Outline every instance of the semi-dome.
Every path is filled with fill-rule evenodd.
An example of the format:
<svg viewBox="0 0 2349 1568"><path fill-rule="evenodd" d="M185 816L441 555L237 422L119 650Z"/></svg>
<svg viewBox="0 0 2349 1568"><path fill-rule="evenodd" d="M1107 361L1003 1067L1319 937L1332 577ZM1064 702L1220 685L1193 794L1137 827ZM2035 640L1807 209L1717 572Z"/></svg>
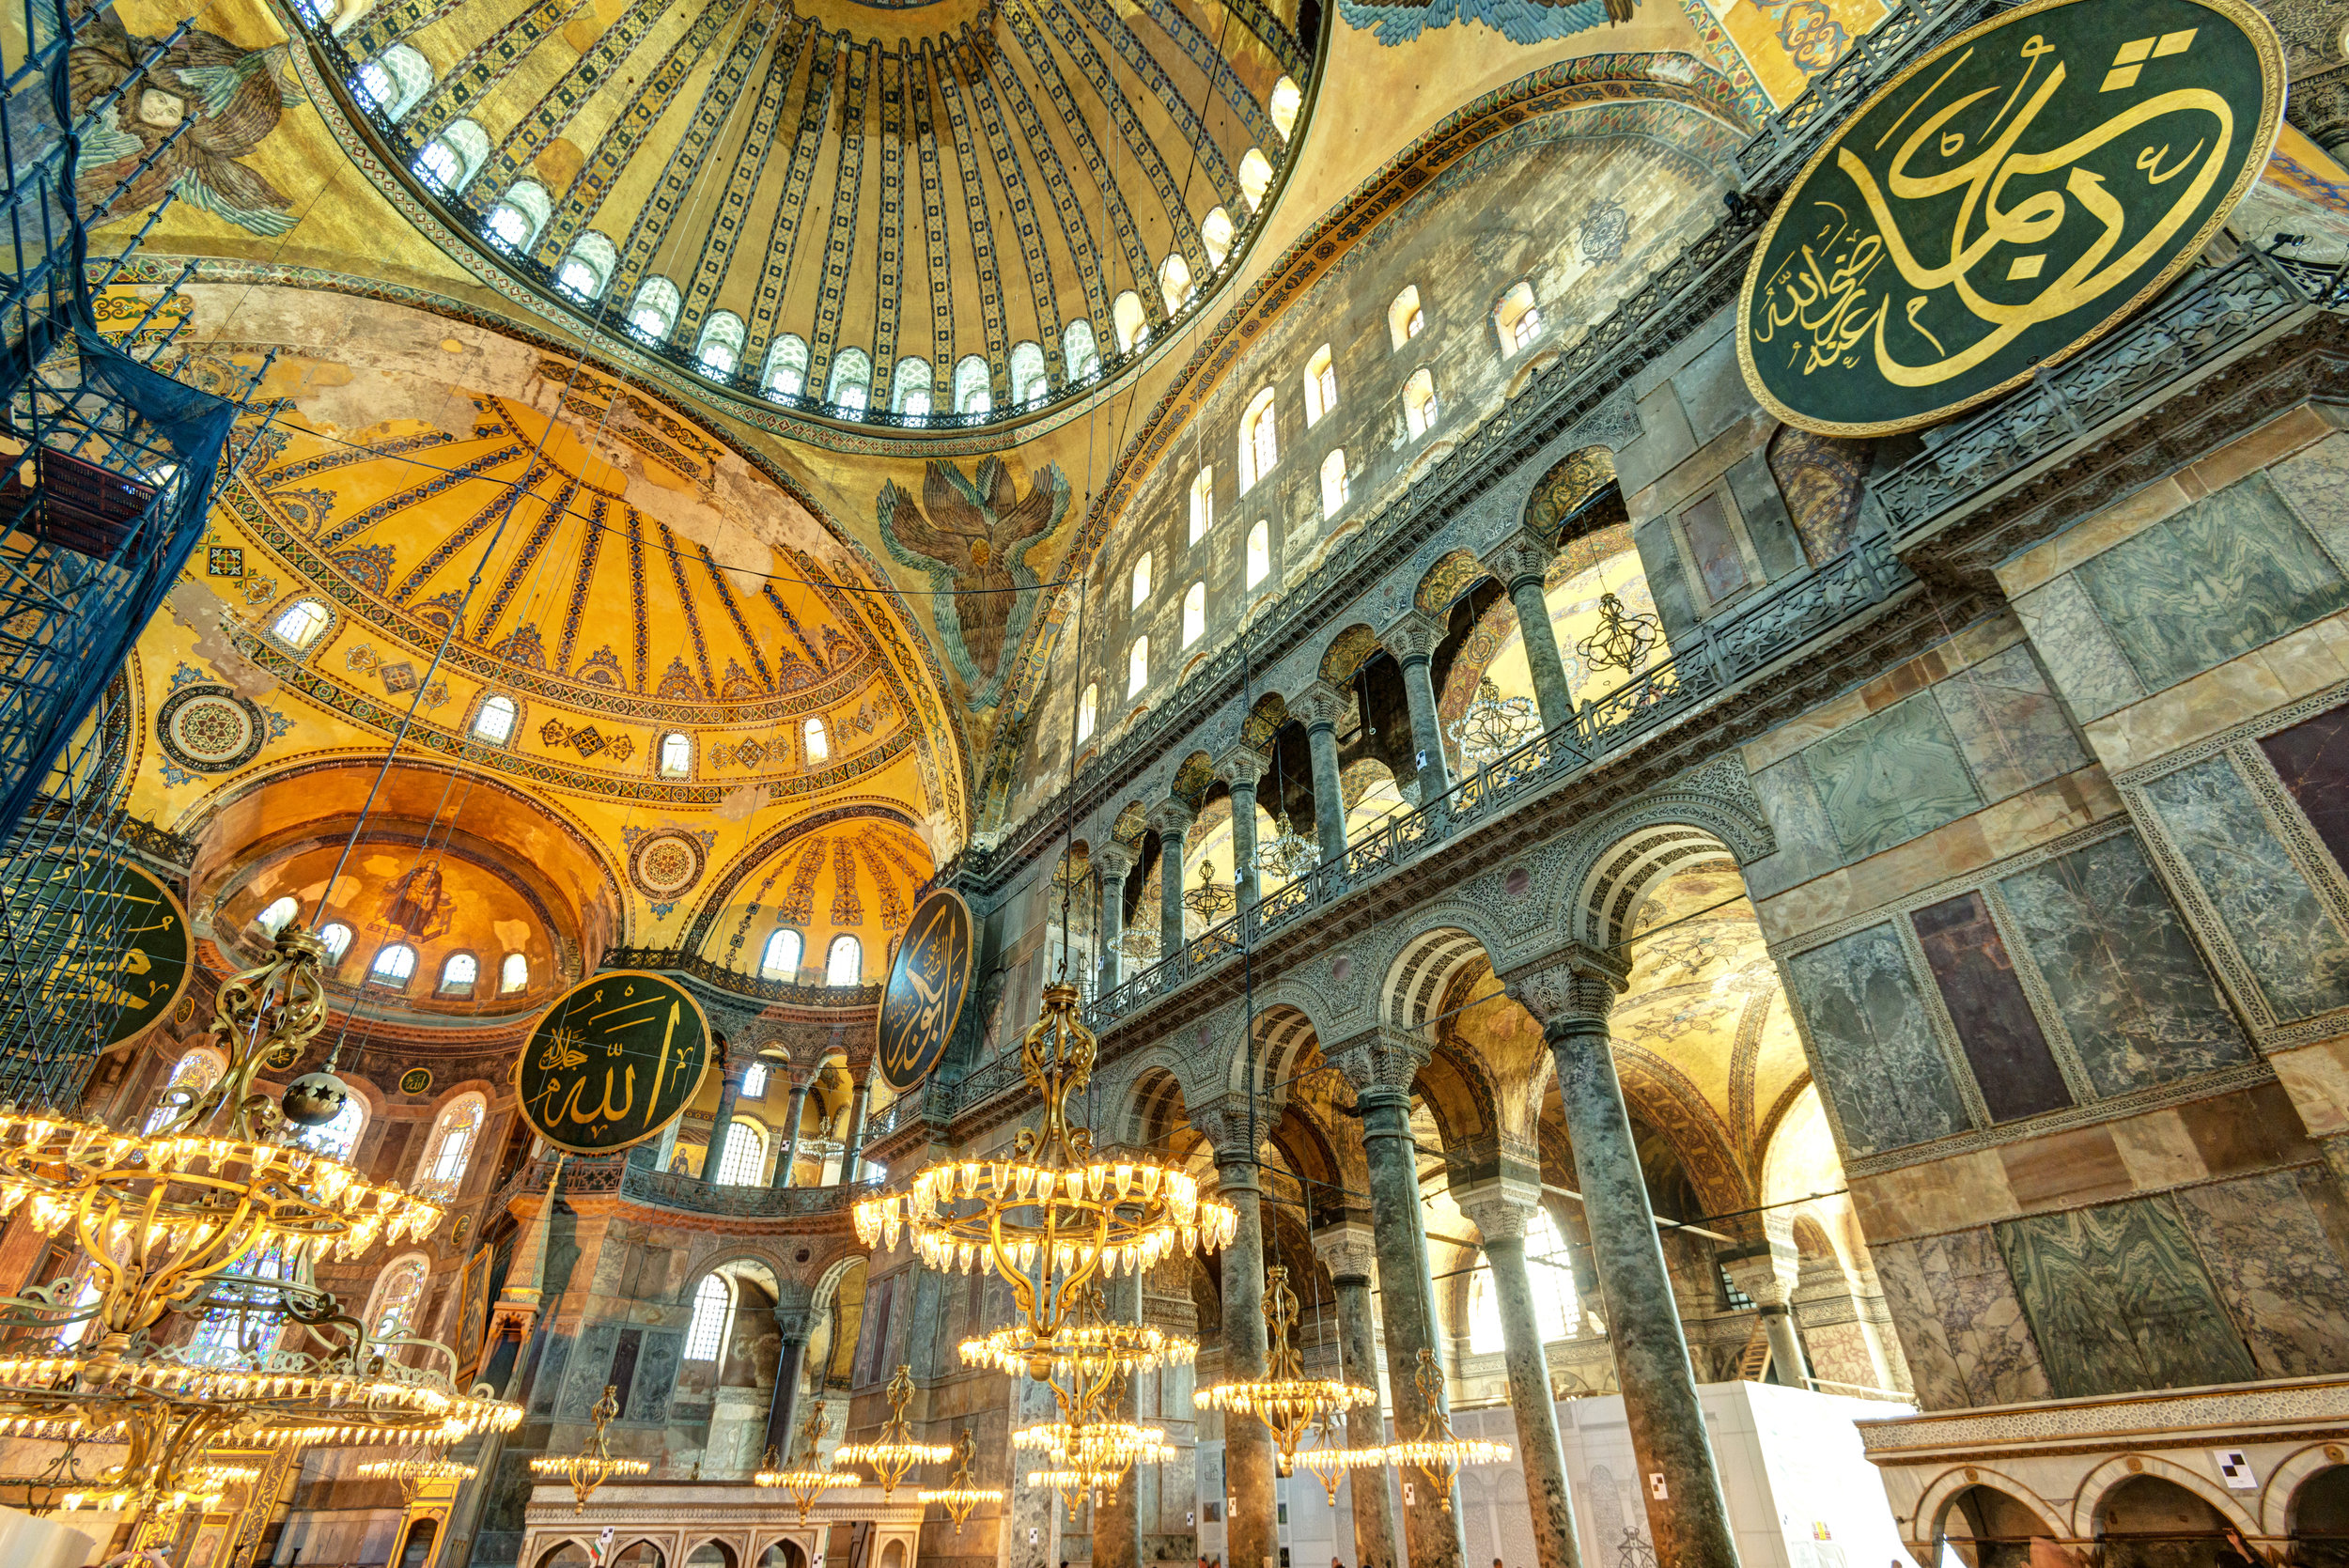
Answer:
<svg viewBox="0 0 2349 1568"><path fill-rule="evenodd" d="M979 425L1014 419L1103 385L1192 312L1240 262L1298 137L1319 7L1244 0L1086 7L1060 0L1000 10L987 0L709 0L668 8L645 0L568 10L541 0L476 0L476 4L312 7L304 20L353 112L385 143L391 168L514 274L587 327L656 353L731 393L806 413L900 428Z"/></svg>

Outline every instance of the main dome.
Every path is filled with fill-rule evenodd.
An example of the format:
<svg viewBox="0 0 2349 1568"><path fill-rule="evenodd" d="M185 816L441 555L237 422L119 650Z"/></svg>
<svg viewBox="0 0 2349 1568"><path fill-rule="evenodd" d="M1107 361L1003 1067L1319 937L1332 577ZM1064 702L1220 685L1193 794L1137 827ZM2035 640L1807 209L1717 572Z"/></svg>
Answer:
<svg viewBox="0 0 2349 1568"><path fill-rule="evenodd" d="M313 44L403 177L497 261L588 328L627 340L737 396L823 418L905 428L957 427L1013 420L1104 385L1194 310L1241 260L1297 137L1319 15L1317 0L1039 0L999 9L988 0L398 0L305 17Z"/></svg>

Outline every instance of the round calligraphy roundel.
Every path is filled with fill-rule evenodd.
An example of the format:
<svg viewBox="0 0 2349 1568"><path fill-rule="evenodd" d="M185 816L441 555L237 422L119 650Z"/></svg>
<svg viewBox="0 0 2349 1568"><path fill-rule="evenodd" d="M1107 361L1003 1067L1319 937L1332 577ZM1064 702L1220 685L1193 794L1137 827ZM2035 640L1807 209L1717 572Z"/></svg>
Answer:
<svg viewBox="0 0 2349 1568"><path fill-rule="evenodd" d="M692 1099L711 1061L711 1038L707 1018L694 997L668 978L649 971L615 970L599 973L568 989L540 1018L522 1047L513 1073L522 1116L536 1131L557 1147L580 1154L602 1156L660 1134Z"/></svg>
<svg viewBox="0 0 2349 1568"><path fill-rule="evenodd" d="M877 1063L887 1083L901 1091L916 1086L934 1068L951 1040L969 992L974 953L972 920L965 900L951 889L939 889L925 897L913 913L893 966L878 1018Z"/></svg>
<svg viewBox="0 0 2349 1568"><path fill-rule="evenodd" d="M103 1049L160 1021L180 1002L187 986L192 953L187 916L171 888L128 861L84 854L35 857L0 896L19 950L45 955L36 986L42 1011L70 1024L71 1032Z"/></svg>
<svg viewBox="0 0 2349 1568"><path fill-rule="evenodd" d="M2285 73L2275 30L2246 0L2038 0L1963 34L1911 65L1850 117L1804 168L1766 225L1743 287L1737 342L1744 377L1762 405L1785 421L1822 434L1865 436L1919 428L1997 396L2075 353L2150 299L2199 254L2265 166L2280 122Z"/></svg>
<svg viewBox="0 0 2349 1568"><path fill-rule="evenodd" d="M223 685L190 685L172 694L163 705L156 719L158 740L165 753L178 765L194 771L223 772L239 768L257 755L268 735L268 726L258 706Z"/></svg>

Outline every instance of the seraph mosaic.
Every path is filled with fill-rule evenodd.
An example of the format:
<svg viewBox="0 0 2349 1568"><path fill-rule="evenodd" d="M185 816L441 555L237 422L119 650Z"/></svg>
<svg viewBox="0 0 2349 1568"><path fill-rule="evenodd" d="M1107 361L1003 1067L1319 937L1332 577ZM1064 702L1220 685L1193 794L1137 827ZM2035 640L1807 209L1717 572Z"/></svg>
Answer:
<svg viewBox="0 0 2349 1568"><path fill-rule="evenodd" d="M903 564L926 570L939 598L935 618L949 660L970 691L969 705L977 709L996 703L1008 670L1003 649L1023 636L1034 610L1034 590L1039 579L1023 559L1030 545L1059 528L1070 502L1070 488L1057 464L1032 472L1028 494L1019 496L1008 467L990 456L968 477L954 463L935 459L926 467L921 501L893 482L878 497L878 520L890 554Z"/></svg>
<svg viewBox="0 0 2349 1568"><path fill-rule="evenodd" d="M1482 23L1519 45L1566 38L1607 23L1610 20L1609 0L1437 0L1421 4L1394 3L1391 0L1339 0L1339 14L1349 26L1371 31L1381 44L1393 48L1413 41L1425 30L1472 22ZM1618 20L1629 20L1632 0L1620 0Z"/></svg>

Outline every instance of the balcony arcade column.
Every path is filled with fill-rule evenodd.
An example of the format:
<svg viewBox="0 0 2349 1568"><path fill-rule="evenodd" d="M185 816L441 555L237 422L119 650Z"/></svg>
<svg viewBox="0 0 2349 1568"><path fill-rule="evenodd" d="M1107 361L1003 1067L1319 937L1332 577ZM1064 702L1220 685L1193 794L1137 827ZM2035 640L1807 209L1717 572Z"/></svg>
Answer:
<svg viewBox="0 0 2349 1568"><path fill-rule="evenodd" d="M1344 1380L1377 1390L1380 1387L1377 1327L1373 1303L1376 1255L1372 1226L1363 1219L1350 1219L1315 1232L1311 1242L1333 1282ZM1392 1470L1387 1466L1350 1469L1347 1480L1353 1519L1355 1554L1359 1568L1400 1568L1401 1560L1395 1531ZM1381 1402L1349 1411L1346 1423L1348 1448L1377 1448L1386 1439Z"/></svg>
<svg viewBox="0 0 2349 1568"><path fill-rule="evenodd" d="M1306 688L1293 711L1300 711L1306 719L1316 834L1324 862L1334 864L1344 858L1346 848L1346 830L1336 728L1347 703L1344 695L1324 682L1316 681Z"/></svg>
<svg viewBox="0 0 2349 1568"><path fill-rule="evenodd" d="M740 1090L754 1058L752 1052L746 1050L739 1054L725 1048L722 1055L722 1084L718 1102L714 1111L709 1141L705 1155L702 1176L706 1188L713 1192L719 1185L727 1140Z"/></svg>
<svg viewBox="0 0 2349 1568"><path fill-rule="evenodd" d="M1755 1303L1780 1381L1790 1388L1808 1388L1808 1368L1791 1312L1792 1294L1799 1276L1799 1256L1791 1240L1791 1222L1783 1222L1784 1237L1765 1236L1748 1248L1723 1250L1716 1259L1728 1279Z"/></svg>
<svg viewBox="0 0 2349 1568"><path fill-rule="evenodd" d="M1259 1143L1271 1130L1247 1096L1235 1095L1210 1106L1189 1108L1187 1120L1215 1148L1221 1197L1237 1210L1237 1225L1233 1240L1221 1253L1222 1336L1225 1377L1237 1381L1264 1377L1268 1360L1268 1328L1264 1317L1265 1255L1258 1175ZM1227 1506L1226 1561L1230 1568L1275 1568L1278 1558L1274 1447L1269 1430L1258 1419L1227 1413L1224 1418Z"/></svg>
<svg viewBox="0 0 2349 1568"><path fill-rule="evenodd" d="M1557 551L1531 534L1520 533L1501 547L1489 564L1502 581L1516 609L1544 732L1556 729L1573 717L1574 700L1545 597L1545 573Z"/></svg>
<svg viewBox="0 0 2349 1568"><path fill-rule="evenodd" d="M1553 1059L1638 1470L1657 1560L1680 1568L1737 1568L1739 1561L1669 1275L1612 1058L1608 1021L1614 997L1624 986L1628 965L1616 957L1575 941L1554 956L1502 976L1506 990L1542 1024Z"/></svg>
<svg viewBox="0 0 2349 1568"><path fill-rule="evenodd" d="M845 1185L858 1180L862 1160L862 1142L871 1065L870 1062L859 1063L852 1060L848 1066L852 1081L852 1094L840 1170L840 1181Z"/></svg>
<svg viewBox="0 0 2349 1568"><path fill-rule="evenodd" d="M800 1286L797 1294L779 1301L772 1312L782 1341L767 1424L765 1446L786 1463L791 1459L791 1445L795 1437L796 1404L814 1312L805 1286Z"/></svg>
<svg viewBox="0 0 2349 1568"><path fill-rule="evenodd" d="M1097 956L1097 997L1115 988L1123 980L1120 946L1124 933L1124 899L1127 881L1136 859L1131 851L1112 840L1090 849L1089 857L1099 879L1098 946Z"/></svg>
<svg viewBox="0 0 2349 1568"><path fill-rule="evenodd" d="M1561 1445L1555 1402L1525 1255L1524 1230L1540 1206L1541 1184L1538 1168L1510 1170L1471 1187L1452 1188L1455 1203L1477 1228L1489 1268L1503 1337L1505 1364L1517 1438L1517 1456L1525 1479L1538 1568L1580 1568L1578 1537Z"/></svg>
<svg viewBox="0 0 2349 1568"><path fill-rule="evenodd" d="M1160 962L1171 959L1180 952L1185 941L1183 883L1186 839L1197 814L1182 801L1171 799L1159 802L1150 813L1150 824L1159 831L1161 846Z"/></svg>
<svg viewBox="0 0 2349 1568"><path fill-rule="evenodd" d="M1231 801L1233 858L1237 908L1242 910L1254 907L1262 896L1257 855L1256 788L1269 763L1264 753L1251 747L1237 746L1228 751L1217 765L1228 782Z"/></svg>
<svg viewBox="0 0 2349 1568"><path fill-rule="evenodd" d="M1418 1173L1417 1149L1410 1126L1410 1084L1432 1052L1428 1044L1400 1030L1380 1025L1327 1053L1353 1086L1362 1125L1394 1423L1399 1438L1417 1437L1425 1424L1428 1406L1416 1376L1420 1350L1440 1353ZM1402 1513L1410 1568L1461 1568L1465 1554L1458 1498L1447 1514L1421 1473L1409 1470L1401 1478L1417 1495Z"/></svg>
<svg viewBox="0 0 2349 1568"><path fill-rule="evenodd" d="M1141 1568L1142 1555L1140 1495L1143 1479L1138 1469L1128 1474L1123 1484L1097 1496L1093 1508L1091 1568ZM1115 1322L1143 1322L1143 1273L1135 1271L1103 1282L1109 1318ZM1118 1422L1139 1423L1138 1376L1128 1375L1108 1419Z"/></svg>
<svg viewBox="0 0 2349 1568"><path fill-rule="evenodd" d="M1418 804L1423 807L1433 804L1450 789L1452 782L1443 743L1431 672L1432 656L1444 632L1443 625L1414 610L1382 632L1382 642L1394 654L1400 665L1417 757Z"/></svg>
<svg viewBox="0 0 2349 1568"><path fill-rule="evenodd" d="M794 1070L786 1114L787 1140L785 1149L779 1153L771 1186L779 1190L795 1185L796 1161L801 1141L801 1130L807 1096L820 1067L802 1074Z"/></svg>

